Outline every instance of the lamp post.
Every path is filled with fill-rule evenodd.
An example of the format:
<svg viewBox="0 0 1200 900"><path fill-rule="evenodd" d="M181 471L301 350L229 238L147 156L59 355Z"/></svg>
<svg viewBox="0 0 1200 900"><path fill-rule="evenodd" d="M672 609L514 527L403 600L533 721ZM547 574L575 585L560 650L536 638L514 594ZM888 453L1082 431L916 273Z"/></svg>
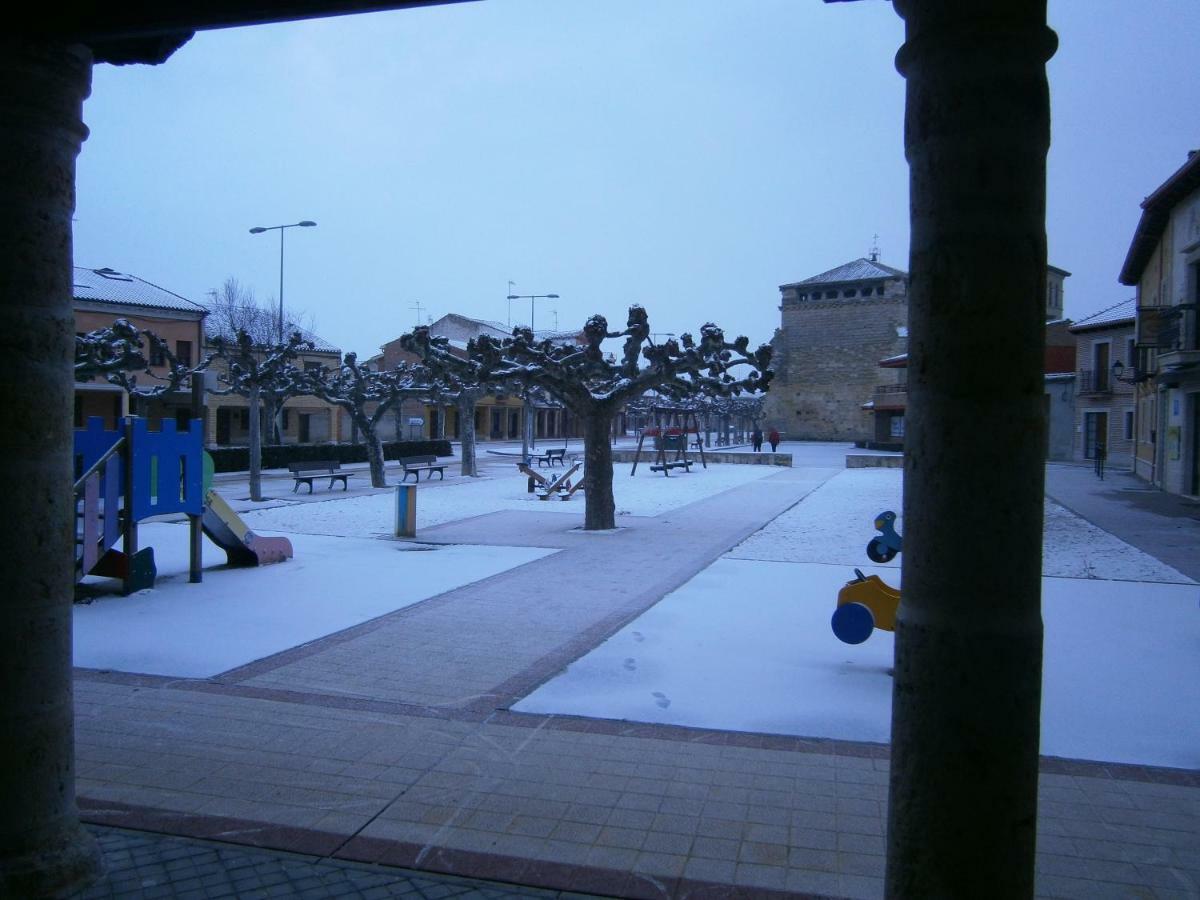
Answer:
<svg viewBox="0 0 1200 900"><path fill-rule="evenodd" d="M293 227L316 227L316 222L309 220L303 220L296 223L265 227L257 226L249 229L251 234L260 234L272 230L278 230L280 238L280 273L278 329L277 338L279 343L283 344L283 289L284 281L283 277L284 269L284 230Z"/></svg>
<svg viewBox="0 0 1200 900"><path fill-rule="evenodd" d="M296 223L265 227L257 226L249 229L251 234L259 234L272 230L278 230L280 238L279 313L277 327L277 340L280 345L284 343L283 330L283 322L284 308L283 304L284 266L284 229L295 227L316 227L316 222L309 220L303 220ZM282 402L277 409L273 409L272 428L275 434L275 440L282 444ZM274 400L270 404L274 408Z"/></svg>
<svg viewBox="0 0 1200 900"><path fill-rule="evenodd" d="M525 427L523 431L523 441L522 454L528 463L530 451L535 445L535 439L533 423L533 407L527 390L524 397L525 416ZM511 294L506 298L510 301L516 299L531 299L531 311L530 330L532 338L534 330L534 308L536 299L558 299L559 295L555 293L550 293L543 295L519 295Z"/></svg>
<svg viewBox="0 0 1200 900"><path fill-rule="evenodd" d="M531 303L531 317L530 326L531 334L534 330L534 302L538 299L557 299L560 297L555 293L551 293L544 295L519 295L511 294L506 298L510 301L516 299L530 299Z"/></svg>

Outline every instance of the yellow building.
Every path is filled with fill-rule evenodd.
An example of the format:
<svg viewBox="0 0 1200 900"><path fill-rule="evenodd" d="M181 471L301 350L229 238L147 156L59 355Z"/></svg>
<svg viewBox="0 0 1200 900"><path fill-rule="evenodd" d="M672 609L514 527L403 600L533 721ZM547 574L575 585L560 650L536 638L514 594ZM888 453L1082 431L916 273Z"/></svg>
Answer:
<svg viewBox="0 0 1200 900"><path fill-rule="evenodd" d="M205 308L183 297L140 278L108 268L93 269L75 266L73 289L76 334L84 334L111 326L116 319L125 319L140 330L150 330L163 339L180 363L193 365L199 360L204 341L203 321L207 313ZM81 428L89 416L104 417L107 427L115 427L116 419L127 414L143 415L155 422L165 418L176 419L181 425L192 417L191 395L187 385L180 390L154 398L130 398L125 390L100 378L75 384L74 425ZM139 374L139 387L161 385L167 374L167 360L148 342L144 342L152 375Z"/></svg>
<svg viewBox="0 0 1200 900"><path fill-rule="evenodd" d="M1188 153L1188 161L1142 202L1142 214L1120 274L1121 283L1136 287L1136 357L1120 375L1136 385L1134 473L1170 493L1200 496L1200 266L1200 150Z"/></svg>

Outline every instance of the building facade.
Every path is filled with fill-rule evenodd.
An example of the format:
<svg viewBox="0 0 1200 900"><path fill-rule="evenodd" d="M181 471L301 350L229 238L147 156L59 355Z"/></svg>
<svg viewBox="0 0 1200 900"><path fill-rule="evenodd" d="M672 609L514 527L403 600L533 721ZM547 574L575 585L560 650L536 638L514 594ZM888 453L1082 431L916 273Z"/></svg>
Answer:
<svg viewBox="0 0 1200 900"><path fill-rule="evenodd" d="M1124 372L1131 372L1136 358L1134 332L1134 299L1129 299L1074 323L1069 329L1076 339L1076 398L1073 457L1077 461L1094 460L1103 453L1109 467L1124 469L1132 468L1135 434L1135 390Z"/></svg>
<svg viewBox="0 0 1200 900"><path fill-rule="evenodd" d="M1200 289L1200 150L1188 153L1187 162L1142 202L1142 214L1120 275L1120 282L1136 288L1136 359L1127 367L1136 387L1134 470L1138 476L1171 493L1200 496Z"/></svg>
<svg viewBox="0 0 1200 900"><path fill-rule="evenodd" d="M350 439L350 431L340 419L338 408L309 394L287 398L284 402L279 423L279 444L302 444L346 441ZM207 399L209 411L206 423L206 444L215 447L249 445L249 406L247 398L234 394L209 393ZM302 335L312 346L301 351L293 364L300 368L337 368L341 363L341 351L310 331L302 330ZM215 359L207 375L209 387L219 390L225 387L220 381L220 374L227 364L221 359ZM211 341L218 336L210 332L206 337L208 350L215 349ZM268 433L264 422L264 436ZM261 411L266 414L265 404Z"/></svg>
<svg viewBox="0 0 1200 900"><path fill-rule="evenodd" d="M780 285L781 326L773 340L775 378L766 399L765 422L793 440L870 440L876 431L870 410L863 407L879 382L878 361L907 351L907 273L881 263L875 253L798 282Z"/></svg>
<svg viewBox="0 0 1200 900"><path fill-rule="evenodd" d="M164 340L179 362L192 365L199 361L204 343L205 308L170 291L137 277L107 268L94 269L76 266L73 270L75 331L78 335L106 328L119 319L126 319L140 331L149 330ZM183 426L192 415L192 401L189 387L155 397L130 396L125 390L100 378L75 383L74 426L83 427L88 417L103 417L108 428L115 428L117 418L134 413L149 418L154 429L163 418L173 419ZM153 347L146 346L151 373L139 375L139 386L152 387L167 375L168 361Z"/></svg>

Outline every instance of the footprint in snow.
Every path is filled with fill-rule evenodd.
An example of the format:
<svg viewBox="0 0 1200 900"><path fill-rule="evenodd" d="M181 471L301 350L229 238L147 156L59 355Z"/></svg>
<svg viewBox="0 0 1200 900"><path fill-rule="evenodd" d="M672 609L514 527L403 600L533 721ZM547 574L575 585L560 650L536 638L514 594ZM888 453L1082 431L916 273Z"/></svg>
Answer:
<svg viewBox="0 0 1200 900"><path fill-rule="evenodd" d="M653 692L652 696L656 698L655 701L656 705L664 709L670 707L671 701L661 692Z"/></svg>
<svg viewBox="0 0 1200 900"><path fill-rule="evenodd" d="M639 632L635 631L632 632L632 636L635 641L640 642L644 641L644 636Z"/></svg>
<svg viewBox="0 0 1200 900"><path fill-rule="evenodd" d="M637 665L635 658L626 658L623 664L625 669L632 671L637 669Z"/></svg>

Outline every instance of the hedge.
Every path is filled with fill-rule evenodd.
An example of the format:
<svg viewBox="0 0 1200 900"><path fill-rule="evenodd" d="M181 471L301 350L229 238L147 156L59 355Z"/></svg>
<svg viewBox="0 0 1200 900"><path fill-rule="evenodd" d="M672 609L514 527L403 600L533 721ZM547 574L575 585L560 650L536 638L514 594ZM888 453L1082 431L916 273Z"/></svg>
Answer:
<svg viewBox="0 0 1200 900"><path fill-rule="evenodd" d="M285 469L289 463L332 459L342 463L367 462L366 444L324 443L262 446L262 469ZM450 442L446 440L383 442L384 459L393 460L401 457L425 455L453 456ZM216 472L243 472L249 470L249 453L247 447L227 447L208 450L214 462Z"/></svg>

